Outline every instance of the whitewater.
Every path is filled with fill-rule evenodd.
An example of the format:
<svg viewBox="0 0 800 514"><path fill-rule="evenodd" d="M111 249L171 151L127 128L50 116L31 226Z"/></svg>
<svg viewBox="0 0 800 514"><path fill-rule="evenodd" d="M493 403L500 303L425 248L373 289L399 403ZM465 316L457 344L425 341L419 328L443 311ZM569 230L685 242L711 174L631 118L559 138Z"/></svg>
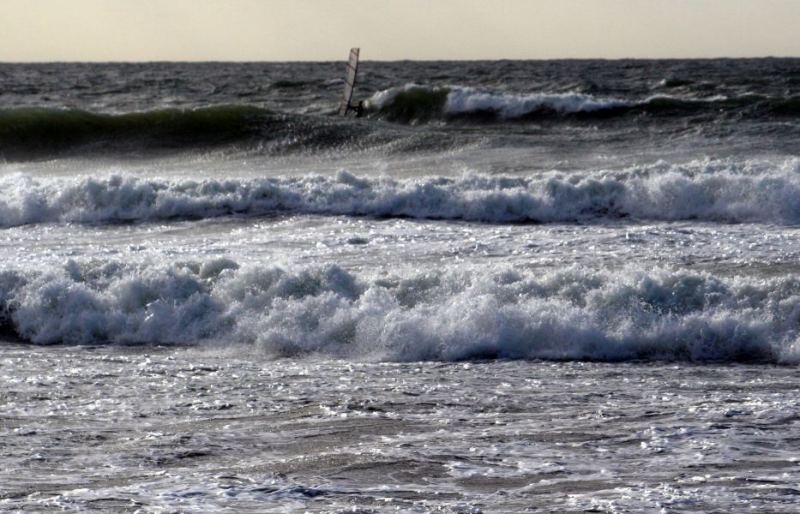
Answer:
<svg viewBox="0 0 800 514"><path fill-rule="evenodd" d="M4 448L0 470L0 512L527 512L709 512L748 507L768 512L794 512L800 471L796 454L800 340L800 60L755 60L448 62L363 63L357 95L366 106L362 118L335 116L342 83L342 63L0 64L0 430Z"/></svg>

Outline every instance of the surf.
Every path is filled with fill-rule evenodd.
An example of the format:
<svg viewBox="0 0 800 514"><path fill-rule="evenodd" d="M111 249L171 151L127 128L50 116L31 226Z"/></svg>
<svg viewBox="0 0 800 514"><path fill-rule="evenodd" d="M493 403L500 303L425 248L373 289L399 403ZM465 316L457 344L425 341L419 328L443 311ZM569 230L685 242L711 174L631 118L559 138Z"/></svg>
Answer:
<svg viewBox="0 0 800 514"><path fill-rule="evenodd" d="M334 175L314 174L243 179L163 179L114 174L103 177L44 178L15 174L0 178L4 193L0 199L0 228L43 223L121 223L213 218L224 216L262 216L271 214L349 216L446 220L489 223L555 223L590 222L594 220L669 221L690 220L729 223L758 222L792 225L800 223L800 162L796 158L779 161L721 159L693 161L681 164L658 163L621 170L595 170L585 173L546 172L528 176L510 176L469 173L454 177L433 175L410 178L365 175L359 176L342 169Z"/></svg>
<svg viewBox="0 0 800 514"><path fill-rule="evenodd" d="M365 103L371 116L398 123L415 124L439 121L448 122L489 123L544 121L597 121L629 118L634 121L643 116L651 118L677 118L707 114L762 119L794 117L800 114L800 97L792 95L772 96L755 94L696 96L681 96L665 94L655 94L638 99L596 95L578 92L508 92L488 90L465 86L432 86L411 83L375 92Z"/></svg>
<svg viewBox="0 0 800 514"><path fill-rule="evenodd" d="M512 359L631 361L751 362L794 363L798 358L796 310L800 307L800 283L793 277L763 279L742 277L728 278L700 272L627 268L619 270L590 271L578 268L559 270L528 270L505 266L490 271L457 267L372 274L349 271L334 264L310 266L269 264L243 266L228 258L163 264L70 261L61 267L23 271L10 268L0 273L0 324L23 340L38 344L175 344L250 345L253 351L274 357L319 355L356 360L417 361L421 360Z"/></svg>

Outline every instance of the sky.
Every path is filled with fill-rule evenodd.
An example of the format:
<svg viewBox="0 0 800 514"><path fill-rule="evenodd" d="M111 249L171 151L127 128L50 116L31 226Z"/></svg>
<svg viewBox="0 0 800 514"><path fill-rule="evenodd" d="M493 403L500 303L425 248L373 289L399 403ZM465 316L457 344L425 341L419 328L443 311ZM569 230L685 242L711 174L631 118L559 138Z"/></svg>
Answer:
<svg viewBox="0 0 800 514"><path fill-rule="evenodd" d="M362 60L614 58L651 58L800 56L800 0L207 0L0 0L2 35L0 62L50 61L293 61L344 60L351 46L360 46Z"/></svg>

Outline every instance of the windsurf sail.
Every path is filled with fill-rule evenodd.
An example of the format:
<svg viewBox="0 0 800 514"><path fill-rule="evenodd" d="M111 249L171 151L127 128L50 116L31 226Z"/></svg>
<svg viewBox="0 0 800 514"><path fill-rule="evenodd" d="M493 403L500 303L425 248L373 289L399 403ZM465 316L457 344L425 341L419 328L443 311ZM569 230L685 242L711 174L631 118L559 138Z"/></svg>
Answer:
<svg viewBox="0 0 800 514"><path fill-rule="evenodd" d="M351 103L356 81L360 48L351 48L349 56L349 60L347 65L345 83L345 87L343 96L339 111L339 115L346 115L350 110L354 108Z"/></svg>

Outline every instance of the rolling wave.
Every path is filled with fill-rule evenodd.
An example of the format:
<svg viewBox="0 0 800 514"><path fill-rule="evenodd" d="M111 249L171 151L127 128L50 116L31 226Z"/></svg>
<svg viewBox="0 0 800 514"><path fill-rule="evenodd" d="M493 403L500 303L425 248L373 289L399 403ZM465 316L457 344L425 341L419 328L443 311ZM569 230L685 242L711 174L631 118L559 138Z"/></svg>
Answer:
<svg viewBox="0 0 800 514"><path fill-rule="evenodd" d="M382 177L359 177L342 170L336 176L316 175L247 179L163 180L116 175L105 178L36 178L14 174L0 179L0 227L53 222L105 223L208 218L231 215L302 214L443 219L498 223L534 222L539 223L566 222L624 218L663 221L694 220L734 223L761 222L784 224L800 224L800 161L790 159L781 163L721 160L692 162L681 165L658 164L621 171L563 174L554 172L525 177L468 174L458 177L425 177L409 179Z"/></svg>
<svg viewBox="0 0 800 514"><path fill-rule="evenodd" d="M266 153L311 152L332 149L357 149L390 144L409 136L386 124L356 122L347 118L279 112L249 105L220 105L191 109L164 109L116 114L96 113L83 110L34 107L0 109L0 159L19 160L77 155L113 154L140 155L234 145L243 149L255 149ZM397 123L412 124L437 121L460 123L619 119L625 116L682 117L706 113L716 116L761 116L769 119L800 116L800 96L775 98L758 95L745 95L733 98L722 96L703 98L688 98L658 95L637 101L598 97L582 93L540 93L520 94L489 92L467 87L432 87L410 84L377 92L365 102L367 116ZM444 135L428 133L416 137L439 141ZM419 149L412 141L406 149L412 151ZM449 138L441 144L452 144Z"/></svg>
<svg viewBox="0 0 800 514"><path fill-rule="evenodd" d="M772 97L750 94L731 97L722 95L706 97L683 97L660 94L639 100L598 97L583 93L512 93L484 91L469 87L436 87L412 84L376 92L365 104L371 115L396 122L411 123L429 122L433 120L491 122L537 120L618 118L623 116L644 115L655 117L678 117L706 113L718 115L767 117L800 116L800 96Z"/></svg>
<svg viewBox="0 0 800 514"><path fill-rule="evenodd" d="M335 265L296 268L271 265L242 267L227 258L214 261L132 265L115 262L68 262L63 267L27 272L10 269L0 272L0 323L6 331L35 344L71 343L178 344L205 342L216 344L246 343L271 356L323 355L335 358L403 361L484 359L489 358L616 361L637 360L798 363L800 283L794 276L769 279L715 277L711 274L629 268L617 271L588 272L584 270L534 271L509 268L490 271L459 268L368 276L349 272Z"/></svg>
<svg viewBox="0 0 800 514"><path fill-rule="evenodd" d="M73 153L87 154L118 153L133 153L192 149L237 144L249 147L258 146L267 152L310 151L349 145L369 133L363 127L343 123L329 117L316 117L279 113L253 106L237 105L224 105L192 109L167 109L119 114L101 114L80 110L37 108L0 109L0 159L19 159L56 156Z"/></svg>

